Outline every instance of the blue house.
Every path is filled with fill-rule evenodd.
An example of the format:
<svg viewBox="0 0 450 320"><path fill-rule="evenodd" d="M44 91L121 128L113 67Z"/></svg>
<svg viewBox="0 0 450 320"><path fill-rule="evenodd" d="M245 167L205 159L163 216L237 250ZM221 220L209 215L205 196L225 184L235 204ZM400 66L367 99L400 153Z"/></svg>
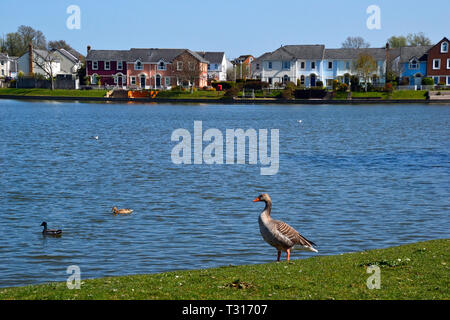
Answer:
<svg viewBox="0 0 450 320"><path fill-rule="evenodd" d="M401 47L399 55L394 61L394 66L397 71L399 75L402 79L408 78L409 82L409 85L413 86L416 85L421 85L422 78L426 76L427 72L427 65L428 51L433 46L419 46L415 47Z"/></svg>

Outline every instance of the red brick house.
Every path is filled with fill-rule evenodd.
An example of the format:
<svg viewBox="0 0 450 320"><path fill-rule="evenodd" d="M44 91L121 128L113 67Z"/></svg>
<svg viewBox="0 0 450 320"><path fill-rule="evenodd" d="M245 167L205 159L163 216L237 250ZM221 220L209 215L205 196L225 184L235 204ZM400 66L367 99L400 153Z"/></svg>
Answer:
<svg viewBox="0 0 450 320"><path fill-rule="evenodd" d="M99 79L102 85L106 85L123 87L127 85L127 63L129 50L91 50L90 46L87 47L86 66L86 75L89 79L91 84L97 84Z"/></svg>
<svg viewBox="0 0 450 320"><path fill-rule="evenodd" d="M427 76L433 78L436 84L443 83L448 86L450 86L450 41L445 37L435 45L428 51L427 72Z"/></svg>

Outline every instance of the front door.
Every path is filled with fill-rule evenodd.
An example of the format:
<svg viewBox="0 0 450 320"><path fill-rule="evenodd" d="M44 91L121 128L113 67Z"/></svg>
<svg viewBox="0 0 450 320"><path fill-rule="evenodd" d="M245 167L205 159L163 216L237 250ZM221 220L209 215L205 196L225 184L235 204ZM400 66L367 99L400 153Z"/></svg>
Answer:
<svg viewBox="0 0 450 320"><path fill-rule="evenodd" d="M156 86L158 89L161 85L161 79L160 75L156 75Z"/></svg>
<svg viewBox="0 0 450 320"><path fill-rule="evenodd" d="M311 86L313 87L316 86L316 77L315 75L311 75L310 79L311 81L310 87Z"/></svg>
<svg viewBox="0 0 450 320"><path fill-rule="evenodd" d="M140 79L140 84L141 88L145 88L145 78L146 80L145 76L141 76Z"/></svg>

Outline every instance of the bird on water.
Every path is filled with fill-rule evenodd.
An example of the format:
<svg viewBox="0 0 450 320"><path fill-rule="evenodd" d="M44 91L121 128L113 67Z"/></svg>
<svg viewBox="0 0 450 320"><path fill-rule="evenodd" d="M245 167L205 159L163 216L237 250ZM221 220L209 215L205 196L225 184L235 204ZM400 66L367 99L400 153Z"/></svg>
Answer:
<svg viewBox="0 0 450 320"><path fill-rule="evenodd" d="M265 193L258 196L253 202L257 202L261 201L265 202L265 207L259 217L259 224L261 235L266 242L276 248L278 254L277 261L280 261L281 253L282 251L287 253L287 260L290 260L291 249L298 250L304 250L314 252L318 252L318 250L313 247L317 245L304 237L292 227L286 223L281 221L272 219L271 217L272 201L270 197L267 193Z"/></svg>
<svg viewBox="0 0 450 320"><path fill-rule="evenodd" d="M60 236L62 234L62 230L60 229L48 229L47 224L47 222L42 222L41 224L44 228L42 232L43 235L58 236Z"/></svg>

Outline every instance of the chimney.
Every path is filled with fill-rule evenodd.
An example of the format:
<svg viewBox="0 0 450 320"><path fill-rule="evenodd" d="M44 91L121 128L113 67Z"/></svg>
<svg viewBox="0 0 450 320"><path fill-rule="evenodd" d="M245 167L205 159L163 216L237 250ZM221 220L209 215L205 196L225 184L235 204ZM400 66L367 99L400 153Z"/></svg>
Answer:
<svg viewBox="0 0 450 320"><path fill-rule="evenodd" d="M29 44L29 75L32 76L34 72L33 63L33 58L34 60L33 53L33 46L31 41Z"/></svg>
<svg viewBox="0 0 450 320"><path fill-rule="evenodd" d="M388 83L390 79L390 75L391 67L389 61L389 42L386 42L386 74L385 83Z"/></svg>
<svg viewBox="0 0 450 320"><path fill-rule="evenodd" d="M87 47L87 53L88 55L91 49L91 47L89 44Z"/></svg>

